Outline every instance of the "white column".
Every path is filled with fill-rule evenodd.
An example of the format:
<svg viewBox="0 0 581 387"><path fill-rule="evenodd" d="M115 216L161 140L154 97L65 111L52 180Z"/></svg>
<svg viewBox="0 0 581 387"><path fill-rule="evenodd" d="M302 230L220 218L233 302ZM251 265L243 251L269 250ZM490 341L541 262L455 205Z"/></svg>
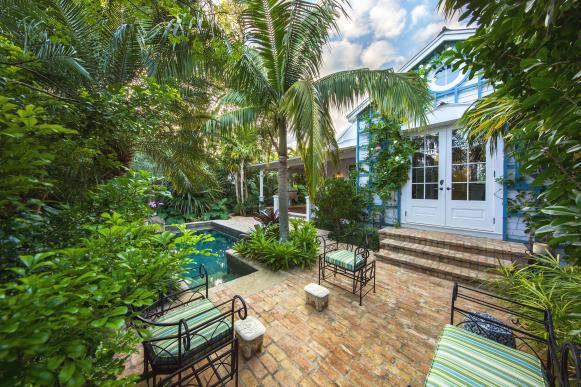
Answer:
<svg viewBox="0 0 581 387"><path fill-rule="evenodd" d="M259 208L262 208L264 203L264 170L262 169L260 169L259 174Z"/></svg>
<svg viewBox="0 0 581 387"><path fill-rule="evenodd" d="M273 195L273 206L274 212L278 212L279 210L279 199L278 195Z"/></svg>
<svg viewBox="0 0 581 387"><path fill-rule="evenodd" d="M307 194L305 197L306 203L306 220L309 221L311 220L311 203L310 198Z"/></svg>

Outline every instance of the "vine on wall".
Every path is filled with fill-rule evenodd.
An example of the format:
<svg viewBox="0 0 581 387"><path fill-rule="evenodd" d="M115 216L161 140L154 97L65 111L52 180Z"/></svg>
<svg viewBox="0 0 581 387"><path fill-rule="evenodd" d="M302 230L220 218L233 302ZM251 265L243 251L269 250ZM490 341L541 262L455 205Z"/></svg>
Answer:
<svg viewBox="0 0 581 387"><path fill-rule="evenodd" d="M391 200L393 192L398 190L408 181L411 164L411 157L415 151L412 141L401 133L401 123L389 118L381 116L375 116L367 119L367 123L365 131L370 134L369 151L367 161L372 167L370 173L370 178L373 183L372 190L385 202Z"/></svg>

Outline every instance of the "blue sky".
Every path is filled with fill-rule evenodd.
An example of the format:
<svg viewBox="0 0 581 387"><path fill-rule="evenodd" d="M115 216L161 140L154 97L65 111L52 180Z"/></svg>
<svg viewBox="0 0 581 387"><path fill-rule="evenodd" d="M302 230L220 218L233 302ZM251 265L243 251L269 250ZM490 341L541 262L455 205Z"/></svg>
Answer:
<svg viewBox="0 0 581 387"><path fill-rule="evenodd" d="M324 54L324 65L322 69L322 75L337 71L365 67L373 69L380 69L392 67L397 70L429 41L439 33L443 26L454 28L461 27L456 20L446 20L437 10L437 0L351 0L351 9L346 10L351 18L341 18L339 22L340 34L333 36ZM344 117L347 112L332 112L336 130L341 132L347 123Z"/></svg>

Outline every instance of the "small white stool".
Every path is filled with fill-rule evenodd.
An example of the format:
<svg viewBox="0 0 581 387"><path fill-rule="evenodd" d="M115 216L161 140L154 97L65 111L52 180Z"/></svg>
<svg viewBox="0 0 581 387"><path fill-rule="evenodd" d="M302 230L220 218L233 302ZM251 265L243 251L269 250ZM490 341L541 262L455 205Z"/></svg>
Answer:
<svg viewBox="0 0 581 387"><path fill-rule="evenodd" d="M250 316L243 320L237 320L234 324L235 333L239 340L239 346L245 359L249 359L254 351L260 352L262 349L264 335L266 330L263 324L257 319L254 317Z"/></svg>
<svg viewBox="0 0 581 387"><path fill-rule="evenodd" d="M315 306L316 310L320 312L328 306L329 293L328 289L315 283L310 283L304 287L305 294L306 298L305 301L307 305L310 304Z"/></svg>

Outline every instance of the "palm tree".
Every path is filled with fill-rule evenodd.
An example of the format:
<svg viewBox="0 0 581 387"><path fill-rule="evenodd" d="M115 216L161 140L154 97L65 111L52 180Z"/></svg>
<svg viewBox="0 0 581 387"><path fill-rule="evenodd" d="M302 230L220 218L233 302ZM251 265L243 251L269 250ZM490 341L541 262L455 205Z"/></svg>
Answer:
<svg viewBox="0 0 581 387"><path fill-rule="evenodd" d="M288 240L288 202L287 139L290 132L296 138L299 153L304 161L309 192L312 196L321 181L321 171L330 149L336 149L335 132L329 111L331 107L343 109L353 106L354 102L367 95L378 110L397 119L422 123L425 119L425 111L432 98L423 80L414 73L396 73L392 69L377 71L362 69L343 71L320 77L323 50L333 32L338 32L337 20L340 15L345 15L345 0L248 0L241 17L244 34L243 45L229 49L233 59L223 76L226 85L231 91L222 98L222 104L237 107L218 117L218 124L230 130L253 125L258 121L269 124L271 134L279 140L274 142L279 158L278 186L280 204L280 240Z"/></svg>

